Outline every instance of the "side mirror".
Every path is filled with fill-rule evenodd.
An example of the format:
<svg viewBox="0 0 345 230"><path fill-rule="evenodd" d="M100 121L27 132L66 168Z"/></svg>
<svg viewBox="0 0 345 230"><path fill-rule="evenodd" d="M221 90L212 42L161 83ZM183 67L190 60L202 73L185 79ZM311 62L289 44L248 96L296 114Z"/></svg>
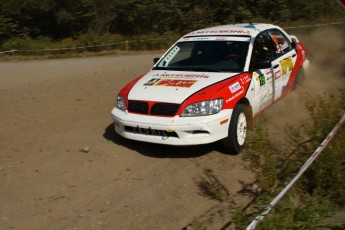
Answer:
<svg viewBox="0 0 345 230"><path fill-rule="evenodd" d="M297 48L297 43L296 45L297 42L295 38L292 38L292 44L291 42L292 48L296 50Z"/></svg>
<svg viewBox="0 0 345 230"><path fill-rule="evenodd" d="M252 69L262 69L271 68L271 61L267 59L257 59L259 60L255 60L252 66Z"/></svg>
<svg viewBox="0 0 345 230"><path fill-rule="evenodd" d="M156 64L160 58L159 57L155 57L153 60L154 64Z"/></svg>

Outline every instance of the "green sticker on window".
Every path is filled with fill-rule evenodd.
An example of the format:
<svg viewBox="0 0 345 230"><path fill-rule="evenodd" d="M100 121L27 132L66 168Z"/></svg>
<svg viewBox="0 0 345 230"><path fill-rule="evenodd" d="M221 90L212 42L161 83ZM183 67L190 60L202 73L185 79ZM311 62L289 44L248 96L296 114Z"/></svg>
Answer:
<svg viewBox="0 0 345 230"><path fill-rule="evenodd" d="M263 86L265 83L265 77L262 73L261 75L259 75L260 86Z"/></svg>

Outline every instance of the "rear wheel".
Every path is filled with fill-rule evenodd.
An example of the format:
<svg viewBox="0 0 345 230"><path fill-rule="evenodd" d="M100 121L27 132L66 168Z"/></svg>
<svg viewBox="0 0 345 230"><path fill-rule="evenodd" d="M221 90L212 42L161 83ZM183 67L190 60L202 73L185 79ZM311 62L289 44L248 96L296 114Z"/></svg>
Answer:
<svg viewBox="0 0 345 230"><path fill-rule="evenodd" d="M248 124L247 123L247 113L246 115L245 105L239 104L234 108L229 127L228 133L228 137L224 138L222 141L223 148L226 153L233 154L237 154L241 152L244 146L246 141Z"/></svg>
<svg viewBox="0 0 345 230"><path fill-rule="evenodd" d="M295 89L299 88L302 84L305 78L304 70L303 68L299 68L296 74L296 75L294 83L294 89Z"/></svg>

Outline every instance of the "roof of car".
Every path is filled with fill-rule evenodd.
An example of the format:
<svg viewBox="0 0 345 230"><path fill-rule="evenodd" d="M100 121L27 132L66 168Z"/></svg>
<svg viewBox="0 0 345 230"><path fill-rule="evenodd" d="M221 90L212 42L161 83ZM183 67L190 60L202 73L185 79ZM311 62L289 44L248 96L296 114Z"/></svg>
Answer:
<svg viewBox="0 0 345 230"><path fill-rule="evenodd" d="M184 37L197 36L207 36L212 35L210 36L219 35L242 36L244 36L256 37L256 35L262 31L268 29L275 28L282 29L279 27L271 24L255 23L244 23L242 24L235 24L218 26L206 28L194 31L184 36Z"/></svg>

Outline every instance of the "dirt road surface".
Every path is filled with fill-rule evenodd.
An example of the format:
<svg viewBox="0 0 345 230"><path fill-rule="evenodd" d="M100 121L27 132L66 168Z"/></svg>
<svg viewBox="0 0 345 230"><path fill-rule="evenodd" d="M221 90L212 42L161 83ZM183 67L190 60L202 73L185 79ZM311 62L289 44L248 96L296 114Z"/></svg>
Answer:
<svg viewBox="0 0 345 230"><path fill-rule="evenodd" d="M129 229L181 229L217 203L200 195L195 181L202 173L205 168L211 168L232 194L241 188L239 181L250 182L255 176L247 169L241 155L233 156L222 154L215 144L190 147L172 147L129 141L114 136L110 112L114 105L116 94L127 82L144 73L152 66L152 58L161 55L157 52L137 55L112 56L36 61L10 62L0 62L0 204L0 229ZM270 121L270 131L277 142L283 141L283 131L286 123L297 124L307 117L303 105L307 92L335 90L339 84L345 85L343 79L329 76L326 83L324 76L318 75L307 83L301 91L292 93L265 112Z"/></svg>
<svg viewBox="0 0 345 230"><path fill-rule="evenodd" d="M114 137L110 112L113 107L117 91L130 80L144 73L151 67L155 54L133 56L111 57L94 57L90 58L0 63L1 74L0 85L0 118L1 133L0 138L0 229L180 229L195 217L203 213L216 203L199 195L195 180L202 172L204 168L212 168L227 185L232 193L240 189L239 180L246 181L251 180L251 173L243 169L241 156L231 156L225 155L216 150L214 145L190 147L171 147L121 140Z"/></svg>

